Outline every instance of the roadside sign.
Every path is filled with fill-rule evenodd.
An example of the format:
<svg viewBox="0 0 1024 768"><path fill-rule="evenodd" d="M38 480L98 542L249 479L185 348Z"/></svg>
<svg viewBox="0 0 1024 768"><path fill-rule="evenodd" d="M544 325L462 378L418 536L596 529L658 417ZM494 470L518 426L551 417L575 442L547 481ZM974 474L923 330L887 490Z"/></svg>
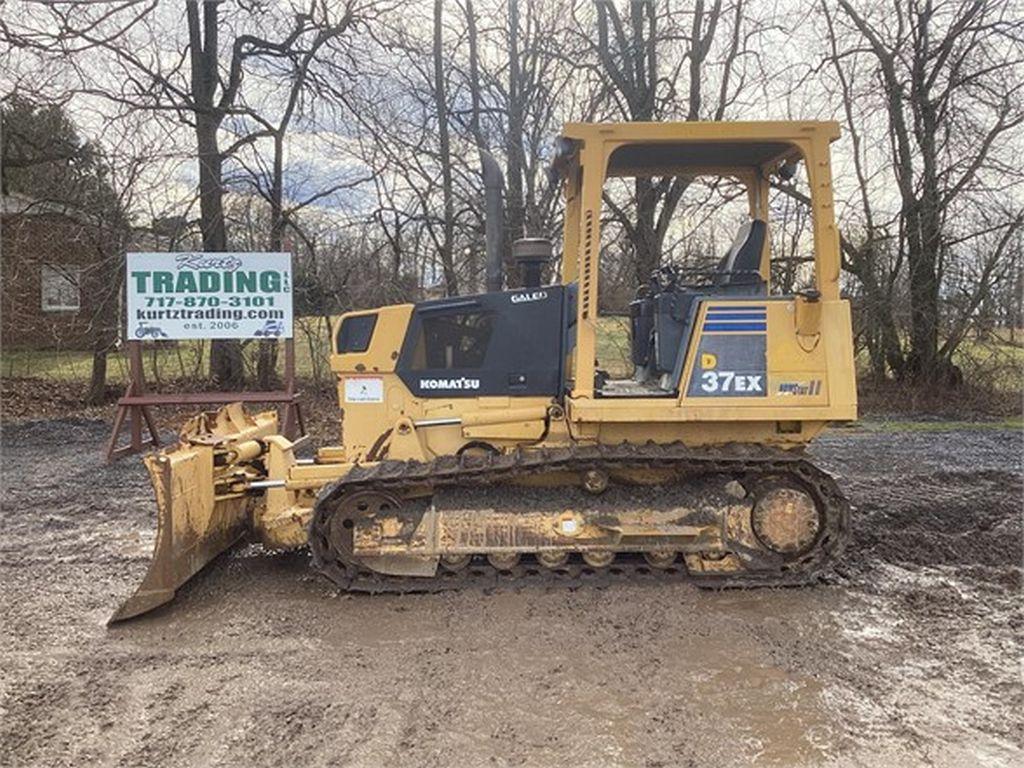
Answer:
<svg viewBox="0 0 1024 768"><path fill-rule="evenodd" d="M200 252L154 253L127 253L127 339L133 340L293 338L291 253L214 253Z"/></svg>

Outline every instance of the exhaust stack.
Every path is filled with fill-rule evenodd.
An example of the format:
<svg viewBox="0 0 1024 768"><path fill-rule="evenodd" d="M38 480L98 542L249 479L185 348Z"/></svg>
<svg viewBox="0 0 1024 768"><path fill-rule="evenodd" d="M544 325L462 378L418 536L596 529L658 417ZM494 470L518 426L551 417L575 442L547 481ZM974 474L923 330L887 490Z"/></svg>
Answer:
<svg viewBox="0 0 1024 768"><path fill-rule="evenodd" d="M485 231L486 253L485 276L487 293L501 291L503 287L502 260L502 242L504 223L503 198L503 174L499 165L492 155L484 150L480 150L480 154L485 192Z"/></svg>

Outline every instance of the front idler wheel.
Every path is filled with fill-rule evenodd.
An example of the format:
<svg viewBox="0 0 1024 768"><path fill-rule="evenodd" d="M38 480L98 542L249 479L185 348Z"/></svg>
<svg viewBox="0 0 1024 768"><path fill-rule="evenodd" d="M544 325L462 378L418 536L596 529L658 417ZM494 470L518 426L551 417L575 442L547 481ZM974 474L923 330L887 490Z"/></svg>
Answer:
<svg viewBox="0 0 1024 768"><path fill-rule="evenodd" d="M389 494L373 491L359 491L341 499L335 512L328 523L328 537L333 547L345 563L356 564L357 558L354 553L354 534L356 526L363 520L372 518L380 514L392 513L401 507L401 503L394 497Z"/></svg>

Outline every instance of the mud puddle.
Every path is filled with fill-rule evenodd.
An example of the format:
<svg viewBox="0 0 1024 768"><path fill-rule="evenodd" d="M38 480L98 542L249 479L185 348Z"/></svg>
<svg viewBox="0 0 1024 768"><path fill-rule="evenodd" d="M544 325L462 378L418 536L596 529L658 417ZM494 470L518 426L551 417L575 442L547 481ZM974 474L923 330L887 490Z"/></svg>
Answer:
<svg viewBox="0 0 1024 768"><path fill-rule="evenodd" d="M994 430L915 433L832 432L813 449L821 463L838 474L855 507L853 546L827 584L812 589L706 593L685 584L620 583L604 588L529 588L398 596L342 595L306 572L306 555L266 555L255 546L219 560L168 608L108 631L102 621L144 571L152 530L152 500L143 470L134 460L103 468L99 460L105 424L47 422L4 429L0 561L0 764L18 766L102 765L523 766L849 765L1014 766L1024 762L1024 696L1021 683L1021 434Z"/></svg>

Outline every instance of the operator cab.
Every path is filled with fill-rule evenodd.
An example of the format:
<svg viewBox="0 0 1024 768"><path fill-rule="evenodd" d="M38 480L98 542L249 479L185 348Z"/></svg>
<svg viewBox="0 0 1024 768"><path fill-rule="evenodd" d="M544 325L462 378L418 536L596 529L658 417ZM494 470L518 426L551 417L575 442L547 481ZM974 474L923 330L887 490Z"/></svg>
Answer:
<svg viewBox="0 0 1024 768"><path fill-rule="evenodd" d="M562 282L579 284L578 345L571 377L572 398L663 398L703 396L691 360L722 360L722 371L740 372L739 381L758 381L756 392L744 386L714 392L716 397L764 397L768 304L806 277L820 232L816 220L804 213L787 218L781 192L771 199L773 177L785 183L793 180L799 163L807 157L810 136L831 134L831 126L817 124L805 130L781 123L720 124L714 123L661 124L639 123L621 126L569 124L556 145L552 174L562 180L566 201ZM769 217L787 236L786 280L772 290ZM639 262L660 265L647 275L633 272Z"/></svg>
<svg viewBox="0 0 1024 768"><path fill-rule="evenodd" d="M402 308L402 337L382 340L380 350L370 349L376 312L345 315L336 339L339 371L376 371L377 352L386 353L394 372L416 398L538 397L586 403L596 398L740 398L767 397L770 301L792 301L813 262L812 286L826 285L836 299L834 282L822 281L818 261L835 250L826 163L806 164L810 213L789 214L773 197L770 178L792 181L799 161L825 156L836 131L832 124L568 124L552 164L553 178L563 184L565 208L559 283L544 285L540 275L555 262L550 241L538 237L515 241L510 256L520 267L522 288L426 301ZM637 224L624 219L641 215L637 201L640 189L677 190L674 208L646 212L645 228L654 217L661 240L646 256L661 265L645 277L634 272ZM785 280L772 278L768 217L786 238ZM803 304L824 299L822 289L800 293ZM726 384L707 388L701 382L718 371ZM689 190L714 192L687 203ZM696 213L700 204L711 209L710 219Z"/></svg>
<svg viewBox="0 0 1024 768"><path fill-rule="evenodd" d="M416 304L395 370L412 393L419 397L546 396L561 398L567 385L564 361L574 347L577 285L539 285L540 266L533 264L525 271L527 287L497 292L425 301ZM767 284L758 270L767 232L767 223L755 218L742 225L730 247L713 270L687 269L665 265L654 272L629 305L631 361L635 371L631 379L613 379L600 369L595 376L595 387L600 397L663 397L676 396L696 314L702 300L767 296Z"/></svg>

